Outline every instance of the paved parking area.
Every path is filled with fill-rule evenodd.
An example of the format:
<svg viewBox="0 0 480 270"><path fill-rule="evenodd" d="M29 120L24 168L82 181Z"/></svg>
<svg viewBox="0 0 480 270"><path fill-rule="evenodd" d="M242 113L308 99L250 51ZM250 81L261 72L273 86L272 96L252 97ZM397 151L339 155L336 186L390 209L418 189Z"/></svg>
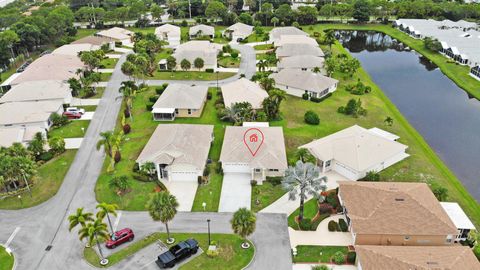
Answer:
<svg viewBox="0 0 480 270"><path fill-rule="evenodd" d="M85 112L81 117L80 119L74 119L78 121L79 120L92 120L95 112Z"/></svg>
<svg viewBox="0 0 480 270"><path fill-rule="evenodd" d="M220 200L219 207L219 212L234 212L240 208L244 207L250 210L251 200L251 193L250 174L246 173L226 173L224 176L223 181Z"/></svg>

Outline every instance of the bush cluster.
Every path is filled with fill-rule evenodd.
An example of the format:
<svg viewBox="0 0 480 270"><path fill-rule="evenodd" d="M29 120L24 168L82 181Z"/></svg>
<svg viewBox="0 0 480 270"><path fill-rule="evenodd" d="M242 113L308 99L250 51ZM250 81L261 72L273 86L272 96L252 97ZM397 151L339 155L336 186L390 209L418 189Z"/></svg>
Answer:
<svg viewBox="0 0 480 270"><path fill-rule="evenodd" d="M345 255L340 251L338 251L333 255L332 260L333 262L337 264L341 264L345 263Z"/></svg>
<svg viewBox="0 0 480 270"><path fill-rule="evenodd" d="M342 232L347 232L348 230L348 226L346 222L343 218L341 218L338 223L339 227Z"/></svg>
<svg viewBox="0 0 480 270"><path fill-rule="evenodd" d="M304 231L308 231L311 230L312 226L312 224L311 219L307 218L303 218L299 223L299 225L300 229Z"/></svg>
<svg viewBox="0 0 480 270"><path fill-rule="evenodd" d="M317 113L313 111L310 110L306 112L304 116L304 120L307 124L314 125L318 125L320 123L320 119Z"/></svg>
<svg viewBox="0 0 480 270"><path fill-rule="evenodd" d="M328 225L328 229L331 233L332 232L340 231L340 230L339 226L337 222L333 220L331 220L332 221L329 221Z"/></svg>
<svg viewBox="0 0 480 270"><path fill-rule="evenodd" d="M347 263L354 264L355 264L356 258L356 252L352 251L351 251L347 253L347 260L346 258Z"/></svg>

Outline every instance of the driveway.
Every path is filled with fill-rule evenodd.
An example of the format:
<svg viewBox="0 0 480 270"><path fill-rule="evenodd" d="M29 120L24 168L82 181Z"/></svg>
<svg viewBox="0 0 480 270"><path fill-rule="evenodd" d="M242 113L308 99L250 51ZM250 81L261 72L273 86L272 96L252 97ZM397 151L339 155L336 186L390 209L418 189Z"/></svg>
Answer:
<svg viewBox="0 0 480 270"><path fill-rule="evenodd" d="M85 112L81 117L80 119L74 119L78 121L79 120L92 120L95 112Z"/></svg>
<svg viewBox="0 0 480 270"><path fill-rule="evenodd" d="M166 187L172 195L176 197L179 204L178 211L189 212L191 211L196 192L197 191L198 183L196 182L177 182L161 181Z"/></svg>
<svg viewBox="0 0 480 270"><path fill-rule="evenodd" d="M220 201L219 206L219 212L234 212L243 207L250 209L251 201L251 186L250 182L251 178L250 174L246 173L225 173L222 186Z"/></svg>
<svg viewBox="0 0 480 270"><path fill-rule="evenodd" d="M66 138L64 139L65 143L65 149L79 149L81 146L83 139L84 138Z"/></svg>

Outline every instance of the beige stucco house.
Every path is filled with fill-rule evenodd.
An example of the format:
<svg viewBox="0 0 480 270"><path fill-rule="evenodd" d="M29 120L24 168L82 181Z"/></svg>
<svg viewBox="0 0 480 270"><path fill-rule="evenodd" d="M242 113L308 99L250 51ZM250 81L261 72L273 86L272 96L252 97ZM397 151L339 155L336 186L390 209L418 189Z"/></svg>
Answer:
<svg viewBox="0 0 480 270"><path fill-rule="evenodd" d="M158 99L153 106L152 111L153 119L157 121L172 121L177 117L200 117L202 113L204 105L207 99L208 87L199 85L190 85L171 83L168 86Z"/></svg>
<svg viewBox="0 0 480 270"><path fill-rule="evenodd" d="M167 24L160 26L155 29L155 34L160 40L168 42L168 47L173 48L177 47L180 43L181 39L181 31L180 27L173 25L167 23Z"/></svg>
<svg viewBox="0 0 480 270"><path fill-rule="evenodd" d="M189 36L191 39L195 38L199 36L207 36L211 38L214 38L215 34L215 30L213 26L206 25L202 24L200 24L190 27L189 32Z"/></svg>
<svg viewBox="0 0 480 270"><path fill-rule="evenodd" d="M185 59L189 61L191 65L191 70L198 70L215 69L217 66L217 56L223 47L219 44L211 43L210 41L200 40L194 40L182 44L178 46L172 56L176 59L177 69L181 70L181 61ZM199 69L194 66L194 62L196 58L201 58L204 62L203 67Z"/></svg>
<svg viewBox="0 0 480 270"><path fill-rule="evenodd" d="M334 92L337 88L338 80L325 76L319 73L314 73L310 71L306 71L299 69L283 69L276 73L272 73L269 77L274 79L276 87L287 92L289 94L294 96L301 97L306 93L309 97L320 98L325 96L330 93Z"/></svg>
<svg viewBox="0 0 480 270"><path fill-rule="evenodd" d="M122 43L122 45L130 45L134 42L133 41L134 32L131 31L123 28L118 27L114 27L109 29L97 32L95 35L98 36L111 39L111 40Z"/></svg>
<svg viewBox="0 0 480 270"><path fill-rule="evenodd" d="M253 33L253 26L252 26L239 22L232 25L224 30L223 35L228 38L235 42L245 39L250 35Z"/></svg>
<svg viewBox="0 0 480 270"><path fill-rule="evenodd" d="M221 88L222 94L224 101L225 107L230 107L236 103L247 102L251 104L254 109L258 109L262 108L262 103L264 99L268 97L268 93L264 90L256 83L249 80L245 78L241 78L234 81L223 85Z"/></svg>
<svg viewBox="0 0 480 270"><path fill-rule="evenodd" d="M70 104L72 100L72 96L71 91L69 84L63 81L47 80L42 80L40 81L29 81L17 84L12 86L0 99L0 103L16 102L33 101L60 101L64 104Z"/></svg>
<svg viewBox="0 0 480 270"><path fill-rule="evenodd" d="M278 47L275 51L276 57L280 60L281 60L286 57L299 56L303 56L303 55L307 56L316 57L323 57L325 56L322 50L317 46L319 45L301 44L285 44L285 45Z"/></svg>

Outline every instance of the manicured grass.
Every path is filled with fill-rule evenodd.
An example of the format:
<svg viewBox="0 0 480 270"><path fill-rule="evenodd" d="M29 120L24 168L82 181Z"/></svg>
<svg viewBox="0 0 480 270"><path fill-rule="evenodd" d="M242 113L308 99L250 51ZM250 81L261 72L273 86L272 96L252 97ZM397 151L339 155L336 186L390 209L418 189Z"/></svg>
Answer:
<svg viewBox="0 0 480 270"><path fill-rule="evenodd" d="M211 258L206 255L206 251L208 248L208 235L195 233L175 233L171 235L176 239L177 243L192 238L196 239L199 243L200 248L205 252L180 267L180 269L188 270L191 269L202 269L217 270L224 269L227 264L229 269L242 269L252 260L254 253L254 246L244 251L240 246L243 241L239 236L231 234L211 234L211 240L217 242L217 248L220 248L219 256ZM109 263L107 267L114 265L134 254L140 251L144 248L160 240L166 244L167 233L153 233L147 237L128 246L109 256ZM91 264L97 267L106 268L99 265L99 258L95 250L91 248L84 248L84 258Z"/></svg>
<svg viewBox="0 0 480 270"><path fill-rule="evenodd" d="M0 270L10 270L13 268L14 262L14 257L12 253L12 255L8 254L3 246L0 246Z"/></svg>
<svg viewBox="0 0 480 270"><path fill-rule="evenodd" d="M346 256L348 252L348 247L344 246L316 246L300 245L296 247L297 251L297 256L293 256L293 263L330 263L332 257L336 252L340 251Z"/></svg>
<svg viewBox="0 0 480 270"><path fill-rule="evenodd" d="M74 38L76 40L80 39L87 36L88 36L92 35L100 30L96 29L77 29L77 32Z"/></svg>
<svg viewBox="0 0 480 270"><path fill-rule="evenodd" d="M106 58L101 61L101 68L106 69L110 69L114 68L118 61L118 59L116 58Z"/></svg>
<svg viewBox="0 0 480 270"><path fill-rule="evenodd" d="M252 188L251 208L255 213L261 210L274 202L284 195L287 191L282 188L281 184L274 185L269 181L264 181L262 185L257 185ZM259 203L257 205L256 201L258 199Z"/></svg>
<svg viewBox="0 0 480 270"><path fill-rule="evenodd" d="M226 56L218 59L218 65L222 67L229 68L237 68L240 66L241 58L239 57L235 58L235 59L230 56Z"/></svg>
<svg viewBox="0 0 480 270"><path fill-rule="evenodd" d="M317 215L318 211L318 205L317 200L313 198L304 203L304 218L312 219ZM288 226L296 230L300 230L299 229L298 225L295 219L299 214L299 209L298 207L295 211L288 216Z"/></svg>
<svg viewBox="0 0 480 270"><path fill-rule="evenodd" d="M165 72L156 71L153 77L147 76L146 79L169 80L193 80L212 81L217 80L217 73L211 73L196 71L176 71L172 72L164 71ZM226 79L235 75L237 73L229 72L219 72L218 75L218 80Z"/></svg>
<svg viewBox="0 0 480 270"><path fill-rule="evenodd" d="M274 48L273 44L262 44L260 45L255 45L254 48L256 50L269 50Z"/></svg>
<svg viewBox="0 0 480 270"><path fill-rule="evenodd" d="M286 101L282 103L281 110L283 120L271 122L271 126L282 126L286 140L287 154L290 163L294 161L293 154L297 147L316 139L320 138L356 124L366 128L378 127L400 136L399 142L408 145L408 151L410 157L384 170L380 174L383 181L423 182L434 181L449 190L449 200L458 202L476 225L480 225L480 206L456 177L429 146L422 137L408 122L378 86L374 84L367 72L362 68L357 71L353 78L345 78L343 74L334 73L333 77L339 80L338 89L333 95L320 103L311 102L292 96L288 96ZM337 113L338 106L343 106L352 98L361 98L362 106L367 109L368 115L356 118ZM344 90L344 86L359 80L373 88L372 92L363 96L355 96ZM304 113L308 110L315 111L321 118L320 126L305 125L304 120ZM344 53L350 55L340 44L336 43L332 47L333 54ZM395 123L389 127L383 122L388 115L393 118ZM319 31L332 26L317 25L309 32ZM328 51L328 46L321 46L324 51Z"/></svg>
<svg viewBox="0 0 480 270"><path fill-rule="evenodd" d="M149 197L154 192L156 184L149 182L141 182L133 179L132 175L132 171L135 161L157 126L166 122L159 122L153 121L151 113L146 110L145 104L149 103L148 98L156 94L153 86L147 91L138 93L133 104L133 115L134 121L128 120L132 130L126 137L121 146L122 160L116 164L114 173L108 173L106 169L109 161L110 160L106 159L103 171L99 178L95 189L97 200L112 203L118 204L122 209L136 211L145 210L145 205ZM219 159L224 133L225 127L227 123L222 122L217 118L214 103L217 97L215 88L210 88L212 95L212 99L207 101L202 114L200 118L178 118L172 123L206 124L210 124L214 125L214 135L215 139L210 150L209 157L215 163ZM207 211L217 211L221 190L222 176L215 173L215 169L211 168L210 173L210 183L198 188L192 209L195 211L203 211L202 203L207 202ZM113 176L126 175L130 176L132 186L130 192L120 197L108 187L108 180ZM121 126L117 121L117 129Z"/></svg>
<svg viewBox="0 0 480 270"><path fill-rule="evenodd" d="M213 40L214 43L225 44L229 42L229 41L222 36L222 31L227 27L223 26L215 26L215 36Z"/></svg>
<svg viewBox="0 0 480 270"><path fill-rule="evenodd" d="M60 136L58 137L67 138L77 138L84 137L86 131L90 122L89 120L71 120L67 125L57 128L53 128L48 134L49 137Z"/></svg>
<svg viewBox="0 0 480 270"><path fill-rule="evenodd" d="M92 99L95 99L102 98L103 94L105 90L105 87L97 87L96 90L96 94L93 96L88 98Z"/></svg>
<svg viewBox="0 0 480 270"><path fill-rule="evenodd" d="M66 152L42 165L37 168L37 174L33 180L35 184L32 188L32 196L27 192L22 194L21 200L17 197L11 197L0 200L0 209L18 209L31 207L39 204L47 200L56 194L61 185L66 174L70 166L74 159L77 150L67 150Z"/></svg>
<svg viewBox="0 0 480 270"><path fill-rule="evenodd" d="M168 48L163 48L162 50L155 55L155 62L157 63L162 59L167 59L171 54L172 56L173 50Z"/></svg>
<svg viewBox="0 0 480 270"><path fill-rule="evenodd" d="M93 105L87 105L83 106L77 106L77 108L82 108L86 111L84 112L94 112L96 110L97 106Z"/></svg>
<svg viewBox="0 0 480 270"><path fill-rule="evenodd" d="M100 79L101 77L100 81L102 82L106 82L109 81L112 75L112 73L99 73L101 74Z"/></svg>

